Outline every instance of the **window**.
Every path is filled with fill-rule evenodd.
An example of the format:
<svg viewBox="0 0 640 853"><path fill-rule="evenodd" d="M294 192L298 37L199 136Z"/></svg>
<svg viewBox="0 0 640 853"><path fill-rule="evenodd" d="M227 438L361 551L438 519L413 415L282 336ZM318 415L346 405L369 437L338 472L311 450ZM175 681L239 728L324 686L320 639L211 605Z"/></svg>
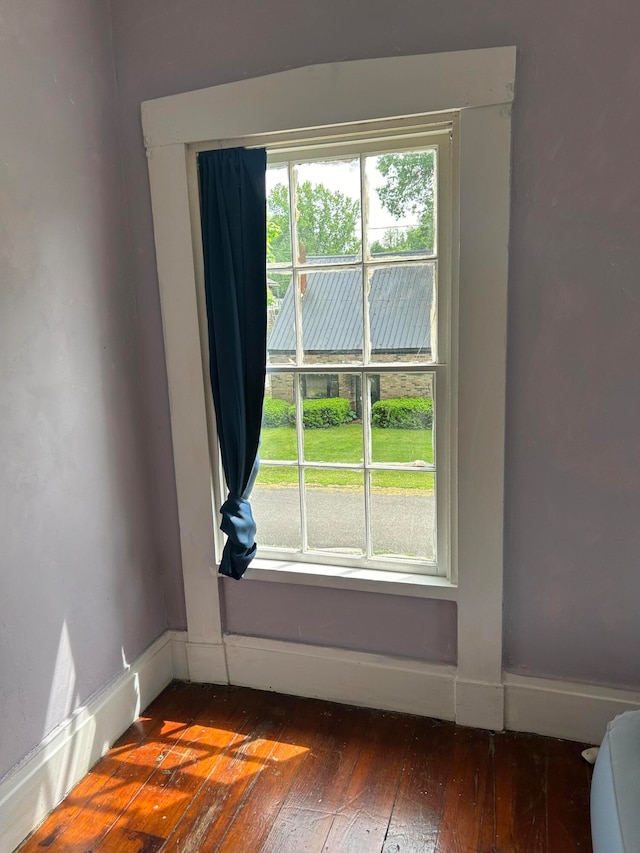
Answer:
<svg viewBox="0 0 640 853"><path fill-rule="evenodd" d="M340 397L340 390L338 377L332 374L313 374L302 376L302 391L303 399L308 400L332 398L336 398ZM268 389L272 380L268 378L267 383ZM269 395L273 398L273 394Z"/></svg>
<svg viewBox="0 0 640 853"><path fill-rule="evenodd" d="M274 134L293 137L297 151L303 135L325 136L348 123L364 131L364 124L390 119L397 128L455 109L459 130L454 129L452 192L455 212L450 256L452 291L440 289L437 303L438 333L448 312L459 320L449 325L451 361L424 365L423 372L436 374L437 465L441 468L443 433L451 439L446 453L451 463L450 494L449 576L328 565L307 565L288 559L255 561L245 577L262 581L321 585L335 588L453 600L457 603L458 653L455 680L447 674L435 686L402 666L416 695L439 694L447 715L462 724L501 729L504 723L502 693L502 611L504 432L507 286L510 193L511 109L514 96L516 50L514 46L428 55L352 61L298 69L145 102L141 111L148 160L166 357L188 631L187 658L191 680L226 681L242 653L222 631L221 585L215 576L220 543L212 497L220 484L210 476L214 433L206 395L206 332L198 299L198 280L202 274L196 164L196 151L227 143L269 146ZM253 679L261 661L253 651L231 678ZM452 411L449 431L441 429L443 391ZM345 677L339 661L322 651L323 665ZM362 375L364 364L346 370L315 368L323 373ZM281 290L269 284L274 300L284 299L286 280ZM439 230L439 277L442 282L442 234ZM441 296L451 299L449 310L442 304ZM439 479L438 502L443 497Z"/></svg>
<svg viewBox="0 0 640 853"><path fill-rule="evenodd" d="M454 115L400 127L385 123L365 129L344 127L334 137L268 146L268 285L270 292L267 380L261 450L261 469L252 497L261 557L447 575L450 525L449 390L455 383L449 346L451 321L452 143Z"/></svg>
<svg viewBox="0 0 640 853"><path fill-rule="evenodd" d="M446 111L455 111L452 181L453 230L450 255L452 290L438 292L437 317L440 330L444 316L458 317L449 327L450 362L424 365L424 372L436 372L437 465L442 468L443 434L449 438L450 496L443 517L451 522L447 577L410 570L403 572L329 565L330 557L308 566L289 558L254 561L246 579L301 584L457 601L458 657L455 690L448 713L462 724L502 728L502 611L504 432L507 286L510 193L511 109L514 93L516 51L513 46L439 54L354 61L302 68L145 102L141 111L148 161L168 379L181 553L187 613L189 672L194 680L226 679L220 593L215 573L221 545L212 495L218 499L219 482L211 476L211 456L215 443L214 422L206 394L206 330L197 296L202 272L196 161L197 151L217 145L271 145L274 135L293 138L292 160L305 139L331 136L347 123L363 132L373 122L390 121L395 128L429 122ZM362 376L363 364L337 372L332 365L307 371ZM449 431L441 426L443 392L452 412ZM284 298L286 280L280 290L274 280L271 303ZM439 233L439 276L442 281L442 237ZM449 310L442 304L441 296L451 299ZM444 499L439 478L437 500Z"/></svg>

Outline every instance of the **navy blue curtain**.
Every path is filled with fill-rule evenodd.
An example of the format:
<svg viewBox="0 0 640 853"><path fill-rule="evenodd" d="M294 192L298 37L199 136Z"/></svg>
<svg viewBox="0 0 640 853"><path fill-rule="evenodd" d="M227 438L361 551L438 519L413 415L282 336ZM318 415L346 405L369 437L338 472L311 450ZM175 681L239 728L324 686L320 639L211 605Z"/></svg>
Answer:
<svg viewBox="0 0 640 853"><path fill-rule="evenodd" d="M222 517L221 528L227 537L219 570L221 574L237 579L241 578L256 552L255 536L256 528L248 499L259 469L259 445L265 380L267 301L266 272L266 151L262 149L247 150L238 148L204 152L198 156L204 260L204 269L210 357L210 376L223 466L229 494L221 509Z"/></svg>

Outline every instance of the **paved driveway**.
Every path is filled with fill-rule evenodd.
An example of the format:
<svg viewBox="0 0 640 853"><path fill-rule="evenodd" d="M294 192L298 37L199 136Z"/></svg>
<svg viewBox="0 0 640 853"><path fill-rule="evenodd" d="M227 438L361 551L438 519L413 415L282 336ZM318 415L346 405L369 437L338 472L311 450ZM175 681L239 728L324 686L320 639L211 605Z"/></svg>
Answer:
<svg viewBox="0 0 640 853"><path fill-rule="evenodd" d="M435 500L433 495L373 492L371 510L373 545L374 552L433 557L434 550ZM307 490L307 510L309 545L315 549L328 548L349 553L364 546L364 497L359 491L312 488ZM257 540L260 545L293 548L300 547L300 512L298 490L291 488L259 487L254 489L251 501L258 528Z"/></svg>

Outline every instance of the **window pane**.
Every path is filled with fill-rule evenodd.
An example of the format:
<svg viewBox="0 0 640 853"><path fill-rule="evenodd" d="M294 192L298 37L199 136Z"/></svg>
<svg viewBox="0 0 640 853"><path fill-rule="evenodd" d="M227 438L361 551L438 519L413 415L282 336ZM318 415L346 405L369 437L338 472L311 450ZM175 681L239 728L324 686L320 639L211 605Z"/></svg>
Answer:
<svg viewBox="0 0 640 853"><path fill-rule="evenodd" d="M267 264L281 263L292 264L291 244L289 184L288 166L284 165L268 166L266 174L267 210Z"/></svg>
<svg viewBox="0 0 640 853"><path fill-rule="evenodd" d="M301 296L304 361L310 363L362 362L363 336L362 273L360 269L320 271L298 273L298 284Z"/></svg>
<svg viewBox="0 0 640 853"><path fill-rule="evenodd" d="M306 481L305 492L307 523L308 546L310 550L323 550L351 556L362 556L365 552L365 539L363 473L356 471L343 471L335 469L307 469L305 473Z"/></svg>
<svg viewBox="0 0 640 853"><path fill-rule="evenodd" d="M434 484L435 474L398 471L372 471L371 475L371 516L372 548L374 556L393 555L435 561L436 524L435 519L436 506Z"/></svg>
<svg viewBox="0 0 640 853"><path fill-rule="evenodd" d="M297 461L296 417L294 397L294 379L292 375L282 374L267 374L262 423L261 440L259 452L262 461Z"/></svg>
<svg viewBox="0 0 640 853"><path fill-rule="evenodd" d="M303 400L304 446L304 456L306 461L341 463L359 463L363 461L363 445L361 411L361 375L353 373L332 374L301 374L301 388Z"/></svg>
<svg viewBox="0 0 640 853"><path fill-rule="evenodd" d="M358 158L346 160L319 161L300 163L294 167L297 205L296 222L298 241L298 263L314 264L336 262L353 262L361 258L360 167Z"/></svg>
<svg viewBox="0 0 640 853"><path fill-rule="evenodd" d="M366 180L368 189L366 202L368 213L367 241L370 255L373 259L398 255L405 257L435 253L436 159L435 149L416 152L388 153L367 157L365 161Z"/></svg>
<svg viewBox="0 0 640 853"><path fill-rule="evenodd" d="M371 362L433 362L435 356L436 322L435 286L436 264L432 262L421 264L387 265L369 269L368 299L370 322Z"/></svg>
<svg viewBox="0 0 640 853"><path fill-rule="evenodd" d="M295 363L296 349L295 306L294 289L292 285L293 275L291 270L279 272L269 270L267 274L268 301L267 316L267 363L272 365L279 364L290 364Z"/></svg>
<svg viewBox="0 0 640 853"><path fill-rule="evenodd" d="M371 422L372 462L400 463L421 467L434 462L433 445L433 388L435 377L430 373L385 373L369 377L371 401Z"/></svg>
<svg viewBox="0 0 640 853"><path fill-rule="evenodd" d="M256 541L260 547L265 547L301 550L302 542L300 516L300 501L298 483L298 469L294 467L277 467L262 464L251 497L252 510L257 527Z"/></svg>

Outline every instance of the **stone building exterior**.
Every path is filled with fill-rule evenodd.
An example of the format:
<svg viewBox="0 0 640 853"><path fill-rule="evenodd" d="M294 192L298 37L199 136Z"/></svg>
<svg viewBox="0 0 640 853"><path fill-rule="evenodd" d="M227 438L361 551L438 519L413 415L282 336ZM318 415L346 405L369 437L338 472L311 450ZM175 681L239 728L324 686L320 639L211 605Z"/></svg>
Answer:
<svg viewBox="0 0 640 853"><path fill-rule="evenodd" d="M433 306L433 265L426 263L378 267L370 278L369 299L371 358L373 363L425 363L425 373L380 373L370 377L372 401L400 397L428 397L432 395L432 374L427 372L431 357L432 324L436 321ZM361 374L354 372L331 372L331 363L362 362L363 322L362 297L362 278L359 269L308 272L305 276L305 285L302 295L302 333L305 364L327 364L327 374L302 374L302 393L305 398L343 397L350 400L354 411L361 416ZM295 333L293 288L290 284L268 334L269 364L291 364L295 358ZM268 376L267 391L272 397L294 402L292 375L272 374Z"/></svg>

